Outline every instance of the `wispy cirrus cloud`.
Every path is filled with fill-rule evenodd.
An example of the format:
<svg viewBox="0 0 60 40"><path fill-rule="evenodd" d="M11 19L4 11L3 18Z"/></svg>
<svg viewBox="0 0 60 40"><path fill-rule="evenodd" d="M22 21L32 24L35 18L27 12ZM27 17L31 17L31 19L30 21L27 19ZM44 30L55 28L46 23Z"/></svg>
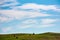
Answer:
<svg viewBox="0 0 60 40"><path fill-rule="evenodd" d="M27 25L32 24L38 23L37 22L37 20L29 19L24 21L23 20L22 24L29 24Z"/></svg>
<svg viewBox="0 0 60 40"><path fill-rule="evenodd" d="M7 22L11 21L12 19L13 18L3 17L0 16L0 23Z"/></svg>
<svg viewBox="0 0 60 40"><path fill-rule="evenodd" d="M17 30L21 29L32 28L44 28L51 27L55 25L55 21L56 22L58 21L55 19L51 19L47 18L47 19L38 20L34 19L30 19L22 21L21 24L18 24L14 26L10 27L4 27L1 29L3 33L6 33L11 31L11 33L13 29L13 31L19 29ZM13 27L13 28L12 29L12 27Z"/></svg>
<svg viewBox="0 0 60 40"><path fill-rule="evenodd" d="M7 6L12 9L15 10L22 10L20 9L24 10L28 9L37 10L48 10L46 11L51 10L59 12L60 10L59 5L46 5L33 3L27 3L20 5L21 4L16 1L18 0L7 0L9 1L5 0L6 1L1 1L0 5L1 3L1 7L7 7ZM16 6L19 5L21 6Z"/></svg>
<svg viewBox="0 0 60 40"><path fill-rule="evenodd" d="M45 25L52 24L58 20L56 19L51 19L47 18L45 19L41 19L41 21L42 23L40 24L47 24Z"/></svg>
<svg viewBox="0 0 60 40"><path fill-rule="evenodd" d="M32 11L17 11L17 10L0 10L0 14L7 16L7 17L5 17L5 19L2 19L2 17L0 17L1 20L5 20L5 21L8 20L12 18L12 19L17 19L18 20L18 19L24 19L25 18L45 17L45 16L52 16L50 14L45 14L41 12L35 12L35 11L32 12ZM5 20L5 19L7 19ZM4 16L3 16L4 17ZM8 18L7 18L8 17Z"/></svg>
<svg viewBox="0 0 60 40"><path fill-rule="evenodd" d="M15 9L20 9L18 8L23 9L28 9L39 10L51 10L56 11L60 11L60 8L58 8L58 5L44 5L33 3L25 3L27 4L23 4L22 6L15 7Z"/></svg>
<svg viewBox="0 0 60 40"><path fill-rule="evenodd" d="M37 20L35 19L29 19L24 21L23 20L21 24L17 25L18 28L24 28L22 29L27 28L32 28L30 27L36 28L40 28L51 27L55 25L55 23L59 20L53 19L46 18L46 19Z"/></svg>
<svg viewBox="0 0 60 40"><path fill-rule="evenodd" d="M5 33L9 31L12 31L12 27L4 27L6 28L1 28L2 32Z"/></svg>
<svg viewBox="0 0 60 40"><path fill-rule="evenodd" d="M20 3L17 2L17 0L0 0L0 9L3 9L4 7L7 8L7 7L12 8L20 4Z"/></svg>
<svg viewBox="0 0 60 40"><path fill-rule="evenodd" d="M7 2L16 2L16 0L0 0L0 4L3 4Z"/></svg>

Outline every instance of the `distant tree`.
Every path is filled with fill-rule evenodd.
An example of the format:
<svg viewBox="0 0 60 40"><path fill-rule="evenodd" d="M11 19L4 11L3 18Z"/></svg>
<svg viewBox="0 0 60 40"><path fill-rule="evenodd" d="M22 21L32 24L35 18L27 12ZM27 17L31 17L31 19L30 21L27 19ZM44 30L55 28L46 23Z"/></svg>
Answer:
<svg viewBox="0 0 60 40"><path fill-rule="evenodd" d="M35 35L35 33L32 34Z"/></svg>

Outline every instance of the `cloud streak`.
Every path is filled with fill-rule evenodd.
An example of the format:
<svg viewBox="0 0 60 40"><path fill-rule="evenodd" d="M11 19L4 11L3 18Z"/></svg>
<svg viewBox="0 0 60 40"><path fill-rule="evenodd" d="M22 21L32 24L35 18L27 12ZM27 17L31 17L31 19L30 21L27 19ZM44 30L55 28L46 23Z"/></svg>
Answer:
<svg viewBox="0 0 60 40"><path fill-rule="evenodd" d="M45 14L41 12L37 12L33 11L35 12L27 11L23 11L11 10L0 10L0 14L7 16L8 18L5 17L5 19L2 19L2 17L0 17L0 20L4 20L7 19L5 20L9 19L8 20L12 18L13 19L18 19L16 20L27 18L31 18L40 17L51 16L50 14Z"/></svg>
<svg viewBox="0 0 60 40"><path fill-rule="evenodd" d="M39 10L51 10L56 11L60 11L60 7L59 9L57 5L44 5L32 3L25 3L27 4L23 4L22 6L15 7L15 9L20 9L18 8L23 9L28 9Z"/></svg>
<svg viewBox="0 0 60 40"><path fill-rule="evenodd" d="M2 28L2 32L5 33L12 30L12 27L4 27L6 28Z"/></svg>
<svg viewBox="0 0 60 40"><path fill-rule="evenodd" d="M9 22L14 19L11 18L5 17L0 16L0 23L7 22Z"/></svg>
<svg viewBox="0 0 60 40"><path fill-rule="evenodd" d="M34 19L30 19L22 21L22 23L16 26L19 28L24 28L22 29L27 28L41 28L50 27L54 26L57 21L56 19L49 19L48 18L39 20Z"/></svg>
<svg viewBox="0 0 60 40"><path fill-rule="evenodd" d="M42 22L41 24L47 24L45 25L52 24L57 21L56 19L52 19L46 18L47 19L42 19L41 23Z"/></svg>
<svg viewBox="0 0 60 40"><path fill-rule="evenodd" d="M8 8L6 7L13 8L20 4L20 3L17 2L17 0L1 0L0 3L0 9L4 8L4 7Z"/></svg>

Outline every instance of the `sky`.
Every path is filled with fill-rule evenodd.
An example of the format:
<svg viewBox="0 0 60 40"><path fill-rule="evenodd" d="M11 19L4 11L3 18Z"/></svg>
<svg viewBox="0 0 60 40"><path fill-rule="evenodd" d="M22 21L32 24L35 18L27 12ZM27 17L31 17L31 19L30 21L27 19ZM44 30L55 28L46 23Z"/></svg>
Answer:
<svg viewBox="0 0 60 40"><path fill-rule="evenodd" d="M0 34L4 34L8 33L6 34L15 33L38 33L51 32L59 32L60 34L60 0L0 0Z"/></svg>

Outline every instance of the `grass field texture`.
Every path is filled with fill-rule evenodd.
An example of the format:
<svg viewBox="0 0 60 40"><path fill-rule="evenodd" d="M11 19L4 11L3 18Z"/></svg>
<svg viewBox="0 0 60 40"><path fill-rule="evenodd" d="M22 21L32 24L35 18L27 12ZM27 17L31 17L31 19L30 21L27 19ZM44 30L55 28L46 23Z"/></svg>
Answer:
<svg viewBox="0 0 60 40"><path fill-rule="evenodd" d="M0 34L0 40L60 40L60 33L55 33L47 32L47 33L35 34L36 33L30 34L24 33L12 34Z"/></svg>

